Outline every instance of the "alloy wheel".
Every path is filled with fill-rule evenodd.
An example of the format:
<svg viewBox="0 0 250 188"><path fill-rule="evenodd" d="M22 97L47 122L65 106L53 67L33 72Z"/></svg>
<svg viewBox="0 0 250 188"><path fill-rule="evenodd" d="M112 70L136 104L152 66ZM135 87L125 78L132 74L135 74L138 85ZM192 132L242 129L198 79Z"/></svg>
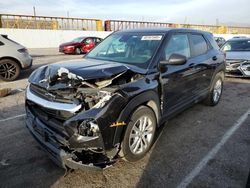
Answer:
<svg viewBox="0 0 250 188"><path fill-rule="evenodd" d="M147 150L150 146L153 139L153 135L155 130L151 119L147 116L143 116L137 120L133 126L130 133L129 140L129 146L130 150L132 153L137 155L142 153Z"/></svg>
<svg viewBox="0 0 250 188"><path fill-rule="evenodd" d="M14 77L15 77L17 72L17 68L15 64L11 62L3 62L5 63L1 63L0 66L0 77L6 80L10 80Z"/></svg>
<svg viewBox="0 0 250 188"><path fill-rule="evenodd" d="M219 100L221 95L222 89L222 80L220 79L218 79L215 84L214 86L213 95L213 99L216 104Z"/></svg>

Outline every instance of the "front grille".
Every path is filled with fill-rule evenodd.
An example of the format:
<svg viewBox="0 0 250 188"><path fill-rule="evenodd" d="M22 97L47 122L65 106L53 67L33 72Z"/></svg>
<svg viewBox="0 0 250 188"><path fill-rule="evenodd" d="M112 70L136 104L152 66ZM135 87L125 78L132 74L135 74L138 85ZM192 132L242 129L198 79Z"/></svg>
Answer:
<svg viewBox="0 0 250 188"><path fill-rule="evenodd" d="M63 124L66 120L73 116L74 114L69 112L57 110L49 109L41 106L31 101L27 100L26 99L26 104L27 108L31 111L34 116L36 117L43 123L51 129L59 134L64 137L67 137L67 134L64 129Z"/></svg>
<svg viewBox="0 0 250 188"><path fill-rule="evenodd" d="M72 102L71 100L67 99L64 98L52 93L47 91L46 89L33 84L31 84L30 87L31 92L44 99L51 101L58 102L67 103L71 104Z"/></svg>
<svg viewBox="0 0 250 188"><path fill-rule="evenodd" d="M66 111L58 110L51 109L43 107L31 101L27 100L27 104L35 110L33 111L35 111L40 115L46 115L48 119L52 118L56 119L61 122L66 120L73 116L74 114L70 112Z"/></svg>
<svg viewBox="0 0 250 188"><path fill-rule="evenodd" d="M234 63L236 64L231 64L231 67L234 68L238 68L240 65L240 63Z"/></svg>
<svg viewBox="0 0 250 188"><path fill-rule="evenodd" d="M62 146L68 145L68 141L67 141L69 138L68 134L66 132L62 131L58 134L57 131L55 131L54 127L53 129L51 128L37 117L36 116L34 112L27 106L26 107L26 111L27 115L26 120L26 124L29 129L32 133L36 133L32 135L40 142L41 140L47 143L47 142L58 148Z"/></svg>

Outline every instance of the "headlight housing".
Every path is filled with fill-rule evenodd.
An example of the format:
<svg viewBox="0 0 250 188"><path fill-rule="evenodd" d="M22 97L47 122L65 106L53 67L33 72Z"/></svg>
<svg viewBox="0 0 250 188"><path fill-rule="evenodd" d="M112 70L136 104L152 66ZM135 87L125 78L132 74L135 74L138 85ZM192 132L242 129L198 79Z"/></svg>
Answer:
<svg viewBox="0 0 250 188"><path fill-rule="evenodd" d="M66 49L71 48L75 48L75 46L65 46L64 48Z"/></svg>
<svg viewBox="0 0 250 188"><path fill-rule="evenodd" d="M78 129L78 133L83 136L90 136L90 137L94 136L98 136L100 131L99 128L98 124L95 121L91 120L84 120L79 124Z"/></svg>

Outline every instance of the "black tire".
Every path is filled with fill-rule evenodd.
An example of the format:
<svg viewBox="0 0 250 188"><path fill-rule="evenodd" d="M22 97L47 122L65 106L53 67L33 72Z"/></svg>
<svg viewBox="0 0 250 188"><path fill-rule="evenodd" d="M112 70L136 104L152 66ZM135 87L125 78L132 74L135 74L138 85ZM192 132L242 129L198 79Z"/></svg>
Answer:
<svg viewBox="0 0 250 188"><path fill-rule="evenodd" d="M124 160L132 162L142 159L147 153L150 149L154 141L155 134L157 125L156 122L156 118L154 113L149 107L143 106L141 106L135 110L132 115L128 123L127 127L123 140L121 144L121 149L119 153L119 156L123 158ZM138 138L136 142L136 137L132 138L132 137L138 134L135 131L134 132L135 127L139 126L140 127L139 125L142 120L147 122L145 125L145 130L140 132L139 134L142 134L139 136L135 136ZM138 143L139 141L140 143L138 146L138 150L140 146L141 153L134 153L131 148L132 147L134 143ZM150 142L147 142L147 139L150 139ZM146 147L144 149L142 145ZM144 119L146 117L149 119ZM135 144L135 148L136 146L138 144ZM146 134L147 132L147 135L143 135Z"/></svg>
<svg viewBox="0 0 250 188"><path fill-rule="evenodd" d="M0 61L0 79L4 80L5 81L12 81L16 79L17 79L17 78L20 74L21 69L18 63L13 60L9 59L4 59Z"/></svg>
<svg viewBox="0 0 250 188"><path fill-rule="evenodd" d="M221 98L221 97L223 90L223 83L224 77L223 73L218 73L214 78L214 79L211 86L209 93L207 97L204 101L204 105L205 104L209 106L214 106L218 104ZM219 82L221 82L221 87L220 91L219 96L215 98L216 87ZM218 95L218 92L217 93Z"/></svg>
<svg viewBox="0 0 250 188"><path fill-rule="evenodd" d="M78 55L82 54L81 53L81 49L80 48L76 48L75 50L75 54Z"/></svg>

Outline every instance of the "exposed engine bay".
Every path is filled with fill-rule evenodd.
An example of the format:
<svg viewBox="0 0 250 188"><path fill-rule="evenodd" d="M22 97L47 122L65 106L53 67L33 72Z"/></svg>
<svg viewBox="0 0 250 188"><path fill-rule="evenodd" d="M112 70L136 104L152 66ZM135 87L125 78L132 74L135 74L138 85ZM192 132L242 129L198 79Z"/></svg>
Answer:
<svg viewBox="0 0 250 188"><path fill-rule="evenodd" d="M116 90L118 90L121 85L128 83L140 78L140 74L134 74L131 72L123 72L116 75L110 78L106 79L100 79L84 80L82 77L70 72L68 69L60 67L57 72L57 75L53 77L49 77L49 79L44 79L39 81L39 85L46 85L46 90L53 96L55 101L62 99L74 101L75 103L82 104L84 110L88 110L92 108L99 108L103 107L106 102L110 99ZM49 94L46 95L49 97Z"/></svg>

